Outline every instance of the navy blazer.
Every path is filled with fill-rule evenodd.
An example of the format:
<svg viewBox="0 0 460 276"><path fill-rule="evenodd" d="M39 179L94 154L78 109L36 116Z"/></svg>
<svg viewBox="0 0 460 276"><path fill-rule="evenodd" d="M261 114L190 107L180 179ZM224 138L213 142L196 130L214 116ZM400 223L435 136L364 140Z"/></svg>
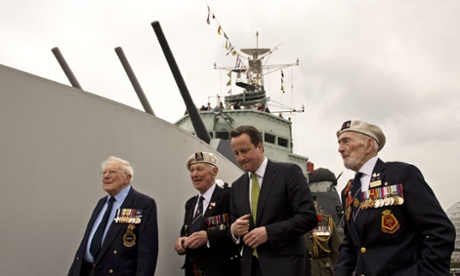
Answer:
<svg viewBox="0 0 460 276"><path fill-rule="evenodd" d="M257 221L255 225L250 218L250 231L257 227L265 226L269 240L257 248L258 257L263 276L297 276L310 274L306 271L309 266L307 262L307 250L303 235L318 225L317 217L310 191L306 178L299 166L289 163L276 163L269 160L267 165L260 192L257 210ZM245 173L232 184L231 203L231 219L232 223L238 218L250 212L249 174ZM247 246L243 247L242 276L251 276L252 256L254 250Z"/></svg>
<svg viewBox="0 0 460 276"><path fill-rule="evenodd" d="M240 267L240 256L238 247L233 242L231 238L227 233L230 226L230 216L229 212L230 194L230 188L222 188L217 185L211 197L211 201L203 215L203 220L201 224L201 230L205 230L208 238L209 248L206 244L196 249L187 249L185 262L183 267L186 271L186 275L194 275L192 272L192 263L197 262L207 276L230 276L239 275ZM189 229L197 202L199 196L195 196L186 201L185 210L184 224L181 229L180 236L190 236Z"/></svg>
<svg viewBox="0 0 460 276"><path fill-rule="evenodd" d="M455 228L441 207L432 190L426 182L419 169L412 165L399 162L391 162L385 163L378 159L372 174L380 174L380 185L371 187L370 189L398 184L402 184L404 201L402 205L395 204L376 208L360 209L361 233L358 233L352 218L346 221L345 228L345 237L339 252L339 258L336 268L335 276L350 276L356 267L356 275L448 275L450 263L450 257L454 247L455 235ZM389 216L393 215L390 220L392 228L385 228L385 215ZM342 201L345 209L346 196L345 189L342 193Z"/></svg>
<svg viewBox="0 0 460 276"><path fill-rule="evenodd" d="M143 194L135 191L132 186L120 208L140 209L143 211L140 225L136 224L133 232L136 236L136 240L134 245L130 247L123 245L123 236L127 233L128 223L112 223L107 233L102 247L95 263L95 275L120 275L153 276L155 271L158 253L158 239L157 210L155 201L151 198ZM69 276L79 276L84 261L84 255L91 230L96 219L107 199L106 195L97 203L86 229L83 239L78 249L71 267L68 273Z"/></svg>

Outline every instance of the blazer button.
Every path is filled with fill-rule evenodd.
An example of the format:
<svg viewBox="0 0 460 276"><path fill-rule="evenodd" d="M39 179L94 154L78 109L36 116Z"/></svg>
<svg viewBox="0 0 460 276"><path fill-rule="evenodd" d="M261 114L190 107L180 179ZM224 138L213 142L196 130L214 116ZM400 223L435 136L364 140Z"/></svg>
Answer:
<svg viewBox="0 0 460 276"><path fill-rule="evenodd" d="M117 250L114 250L113 253L114 254L116 255L118 253Z"/></svg>
<svg viewBox="0 0 460 276"><path fill-rule="evenodd" d="M113 269L109 269L108 273L109 272L111 275L113 273Z"/></svg>
<svg viewBox="0 0 460 276"><path fill-rule="evenodd" d="M366 248L365 247L361 247L360 251L362 252L360 253L364 253L362 254L366 253Z"/></svg>

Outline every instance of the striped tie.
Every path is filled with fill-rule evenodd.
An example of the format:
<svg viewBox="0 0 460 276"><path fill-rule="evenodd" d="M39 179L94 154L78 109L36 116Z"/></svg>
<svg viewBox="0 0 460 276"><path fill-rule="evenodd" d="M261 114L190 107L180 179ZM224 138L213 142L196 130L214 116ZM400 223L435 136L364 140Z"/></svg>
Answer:
<svg viewBox="0 0 460 276"><path fill-rule="evenodd" d="M191 234L200 230L201 228L201 224L203 215L202 210L203 212L203 203L204 197L202 196L201 195L198 202L198 206L196 210L193 218L191 224L190 230L190 234Z"/></svg>
<svg viewBox="0 0 460 276"><path fill-rule="evenodd" d="M355 176L352 186L353 206L352 210L353 220L357 229L358 234L360 234L361 228L361 224L359 220L360 206L360 204L362 200L362 196L361 183L360 178L361 178L363 174L358 172Z"/></svg>

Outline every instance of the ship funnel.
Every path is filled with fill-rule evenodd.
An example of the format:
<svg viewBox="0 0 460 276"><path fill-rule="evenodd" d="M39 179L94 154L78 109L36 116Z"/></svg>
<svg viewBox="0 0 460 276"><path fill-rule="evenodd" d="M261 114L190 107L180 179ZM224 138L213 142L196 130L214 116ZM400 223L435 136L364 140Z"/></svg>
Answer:
<svg viewBox="0 0 460 276"><path fill-rule="evenodd" d="M188 113L197 137L210 144L211 139L200 116L187 88L184 81L170 48L165 37L159 22L155 21L151 23L154 30L160 45L174 77L186 106L187 111Z"/></svg>

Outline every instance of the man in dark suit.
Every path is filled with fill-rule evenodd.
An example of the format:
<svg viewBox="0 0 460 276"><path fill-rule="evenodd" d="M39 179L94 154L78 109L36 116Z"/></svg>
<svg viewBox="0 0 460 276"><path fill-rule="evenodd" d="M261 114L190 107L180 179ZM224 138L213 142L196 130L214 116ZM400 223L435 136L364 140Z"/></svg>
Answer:
<svg viewBox="0 0 460 276"><path fill-rule="evenodd" d="M339 252L339 259L336 265L335 276L350 276L356 269L356 275L448 275L451 255L454 248L455 228L441 207L435 195L423 177L419 169L412 165L400 162L384 162L377 157L378 152L384 147L386 139L381 129L377 126L361 121L346 121L337 132L339 148L345 167L357 172L354 180L349 182L342 192L342 201L345 212L345 237Z"/></svg>
<svg viewBox="0 0 460 276"><path fill-rule="evenodd" d="M134 190L130 184L133 177L133 169L129 162L112 156L102 163L102 181L104 190L109 195L99 200L88 223L83 239L78 249L68 274L69 276L112 275L153 276L155 271L158 253L158 241L157 210L155 201L151 198Z"/></svg>
<svg viewBox="0 0 460 276"><path fill-rule="evenodd" d="M308 184L302 171L297 165L288 163L275 163L265 158L262 137L259 131L253 126L241 126L230 131L231 146L238 162L243 169L245 173L232 184L231 203L231 233L236 242L244 245L243 251L242 276L256 275L271 276L292 276L309 275L310 271L305 241L303 235L316 226L318 221Z"/></svg>
<svg viewBox="0 0 460 276"><path fill-rule="evenodd" d="M192 197L186 202L184 224L181 229L180 233L181 237L176 240L175 249L180 255L186 254L185 262L182 268L185 269L185 276L232 276L239 275L240 267L240 258L239 251L237 246L228 235L228 231L230 224L229 204L230 198L230 188L226 187L221 187L216 184L216 175L218 174L217 159L212 153L204 152L197 152L189 157L186 162L186 166L189 171L193 186L198 190L199 195Z"/></svg>

